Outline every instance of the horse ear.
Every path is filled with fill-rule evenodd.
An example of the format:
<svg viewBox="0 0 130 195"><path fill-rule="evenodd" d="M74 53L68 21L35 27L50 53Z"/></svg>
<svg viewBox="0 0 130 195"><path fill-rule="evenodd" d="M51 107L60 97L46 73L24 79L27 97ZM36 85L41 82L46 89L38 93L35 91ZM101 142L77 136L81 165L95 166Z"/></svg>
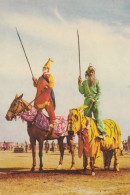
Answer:
<svg viewBox="0 0 130 195"><path fill-rule="evenodd" d="M19 97L16 98L21 99L22 99L23 95L22 93Z"/></svg>
<svg viewBox="0 0 130 195"><path fill-rule="evenodd" d="M89 106L85 105L83 105L79 107L78 106L77 110L82 112Z"/></svg>
<svg viewBox="0 0 130 195"><path fill-rule="evenodd" d="M16 94L15 99L18 98L18 94Z"/></svg>

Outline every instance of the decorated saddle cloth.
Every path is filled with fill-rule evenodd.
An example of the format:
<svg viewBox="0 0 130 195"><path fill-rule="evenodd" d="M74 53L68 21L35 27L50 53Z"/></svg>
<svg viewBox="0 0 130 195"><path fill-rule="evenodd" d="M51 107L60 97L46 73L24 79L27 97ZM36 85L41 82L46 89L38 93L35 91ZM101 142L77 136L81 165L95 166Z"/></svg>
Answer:
<svg viewBox="0 0 130 195"><path fill-rule="evenodd" d="M50 122L49 117L48 117L41 112L39 113L37 117L36 118L37 113L37 109L33 106L32 105L32 109L20 114L20 119L21 117L22 121L26 121L31 122L34 120L34 124L39 128L42 130L47 131L51 130L50 129ZM55 130L54 128L55 133L59 136L66 136L68 135L68 131L66 130L67 124L67 119L65 117L61 116L57 116L56 118L56 122L57 122L55 126Z"/></svg>

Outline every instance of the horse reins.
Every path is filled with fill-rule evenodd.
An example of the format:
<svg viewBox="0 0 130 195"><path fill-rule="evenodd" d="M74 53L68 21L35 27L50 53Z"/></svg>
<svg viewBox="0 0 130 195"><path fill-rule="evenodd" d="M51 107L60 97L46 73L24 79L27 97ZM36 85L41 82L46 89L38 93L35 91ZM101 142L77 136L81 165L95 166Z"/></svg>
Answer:
<svg viewBox="0 0 130 195"><path fill-rule="evenodd" d="M41 91L41 93L35 98L27 105L26 106L28 109L28 106L32 106L30 105L41 96L44 91L45 90Z"/></svg>

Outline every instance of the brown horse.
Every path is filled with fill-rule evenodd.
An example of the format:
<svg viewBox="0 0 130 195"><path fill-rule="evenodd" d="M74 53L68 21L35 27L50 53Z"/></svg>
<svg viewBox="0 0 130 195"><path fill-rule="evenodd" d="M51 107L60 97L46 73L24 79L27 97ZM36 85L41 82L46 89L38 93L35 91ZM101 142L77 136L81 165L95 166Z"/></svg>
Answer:
<svg viewBox="0 0 130 195"><path fill-rule="evenodd" d="M57 136L54 132L54 136L50 136L50 132L48 131L44 131L40 129L33 124L29 122L27 122L27 130L30 137L30 141L32 149L33 164L32 167L31 171L33 171L35 170L36 162L36 139L39 143L39 150L40 166L39 171L41 172L43 171L42 166L43 168L42 158L43 154L42 153L43 145L43 141L46 140L50 140L57 139L58 141L60 153L60 158L58 168L61 168L63 162L64 150L63 142L64 136ZM19 96L17 94L11 105L6 115L6 119L9 121L11 121L18 116L23 112L26 110L27 110L31 109L31 105L26 101L22 99L23 95L23 94ZM73 139L71 135L67 135L69 136L66 136L68 145L69 145L72 156L72 161L71 168L73 168L74 164L74 150Z"/></svg>

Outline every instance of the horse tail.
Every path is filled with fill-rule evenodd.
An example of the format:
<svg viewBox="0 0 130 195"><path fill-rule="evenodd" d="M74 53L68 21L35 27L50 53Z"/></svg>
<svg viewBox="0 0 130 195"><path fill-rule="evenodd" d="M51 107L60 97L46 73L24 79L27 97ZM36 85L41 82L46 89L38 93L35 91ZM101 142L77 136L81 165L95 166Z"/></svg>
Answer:
<svg viewBox="0 0 130 195"><path fill-rule="evenodd" d="M112 145L112 148L120 148L121 144L121 130L117 123L114 121L110 119L105 119L104 121L103 119L104 126L106 133L106 137L109 143L112 143L113 147Z"/></svg>

